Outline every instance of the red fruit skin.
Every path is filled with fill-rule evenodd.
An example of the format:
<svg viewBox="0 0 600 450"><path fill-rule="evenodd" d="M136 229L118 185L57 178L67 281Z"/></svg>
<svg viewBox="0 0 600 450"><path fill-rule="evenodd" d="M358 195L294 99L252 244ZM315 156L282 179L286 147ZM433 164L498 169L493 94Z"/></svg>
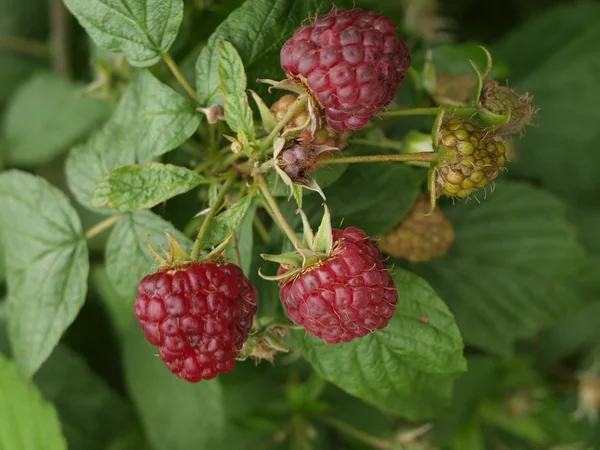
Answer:
<svg viewBox="0 0 600 450"><path fill-rule="evenodd" d="M411 58L405 42L396 36L396 25L392 20L373 12L366 12L359 9L348 11L334 9L330 13L320 16L311 24L300 28L283 46L280 53L281 65L289 78L301 78L323 107L329 126L339 132L362 129L384 107L391 103L410 66Z"/></svg>
<svg viewBox="0 0 600 450"><path fill-rule="evenodd" d="M235 360L248 337L257 308L258 292L248 280L238 266L231 264L218 265L211 263L204 263L177 270L156 272L142 279L138 288L138 296L134 305L135 318L140 324L148 341L159 348L159 355L171 372L190 382L212 379L218 374L233 371Z"/></svg>
<svg viewBox="0 0 600 450"><path fill-rule="evenodd" d="M397 302L397 291L392 279L384 267L382 255L370 241L364 231L354 227L350 227L343 230L333 229L333 237L337 247L329 260L308 270L297 277L280 281L280 297L286 308L289 319L295 323L304 327L309 334L318 337L331 344L350 341L364 336L377 329L383 329L389 322L395 311ZM280 273L286 271L280 267Z"/></svg>

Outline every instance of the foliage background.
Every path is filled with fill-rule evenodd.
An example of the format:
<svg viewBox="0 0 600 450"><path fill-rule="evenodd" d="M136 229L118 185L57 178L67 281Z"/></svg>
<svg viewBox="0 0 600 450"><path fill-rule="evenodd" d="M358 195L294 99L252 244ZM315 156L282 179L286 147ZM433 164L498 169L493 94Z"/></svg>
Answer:
<svg viewBox="0 0 600 450"><path fill-rule="evenodd" d="M447 256L426 264L395 263L426 280L454 314L466 346L467 372L443 359L454 350L450 342L438 353L416 347L407 356L386 354L385 338L365 340L345 353L294 335L297 351L278 358L275 365L239 362L236 371L214 382L186 385L163 369L131 320L132 291L151 263L140 243L150 231L157 239L166 226L185 231L190 217L205 206L207 199L190 192L145 212L130 214L111 231L95 237L89 243L89 288L71 286L81 303L63 311L42 336L21 328L21 347L11 349L5 336L5 303L0 303L0 414L0 449L155 449L320 448L577 449L600 448L600 433L596 421L600 395L600 353L598 328L600 268L600 154L598 150L600 110L600 3L587 1L512 0L492 3L469 0L440 2L437 17L445 18L448 44L406 19L406 8L419 6L417 1L386 3L364 0L355 5L383 12L406 26L402 32L415 52L415 68L423 61L423 48L432 47L437 68L445 73L468 73L467 57L477 58L476 42L490 47L499 79L508 78L516 90L532 92L541 111L535 128L516 144L518 157L485 201L442 205L457 229L457 244ZM30 205L29 214L3 207L0 211L1 246L0 256L0 298L6 296L5 273L27 275L20 278L20 316L25 324L49 313L39 306L53 293L45 292L45 256L60 254L64 265L51 269L67 279L85 271L88 258L84 244L62 256L60 244L45 247L62 229L65 242L107 217L90 206L91 191L104 171L132 162L162 157L163 162L186 164L190 157L181 137L201 122L185 102L170 104L180 112L178 117L141 118L128 114L132 107L151 109L169 100L155 79L180 90L163 64L136 76L141 92L128 92L131 106L80 96L81 89L98 77L93 63L114 61L114 56L96 47L70 15L58 13L60 2L37 0L0 0L0 171L17 168L39 175L68 196L82 222L80 226L63 198L26 177L0 183L0 196L15 192ZM221 39L230 40L242 55L251 89L260 89L254 78L282 78L274 41L291 32L309 12L328 10L329 2L264 0L246 6L248 11L273 10L276 18L257 31L243 27L248 17L219 26L243 1L186 0L183 23L170 51L189 79L196 79L195 66L214 66L212 51L200 51ZM407 213L423 181L420 170L399 165L350 167L326 192L334 220L364 228L375 237L385 233ZM426 283L407 272L399 272L409 287L402 295L408 311L415 302L432 302L443 321L446 309ZM280 245L281 237L274 227L268 244L250 233L246 264L254 273L261 263L255 256ZM261 292L261 314L280 314L275 286L254 278ZM429 122L418 119L380 126L389 139L399 139L410 128L426 130ZM202 72L198 87L201 104L213 103L216 73ZM391 380L357 382L353 371L383 369L390 363ZM32 381L23 382L9 358L18 352L21 370L36 372ZM109 156L80 149L101 149L107 141L116 147ZM307 197L307 211L318 217L318 198ZM142 138L152 154L130 154ZM405 444L407 432L428 429L424 436ZM23 248L34 248L39 258L23 261ZM399 103L412 101L410 88L400 93ZM384 188L400 195L375 197ZM33 236L19 234L23 227L34 232ZM179 149L163 156L165 146ZM60 218L46 212L65 211ZM379 136L373 128L365 136Z"/></svg>

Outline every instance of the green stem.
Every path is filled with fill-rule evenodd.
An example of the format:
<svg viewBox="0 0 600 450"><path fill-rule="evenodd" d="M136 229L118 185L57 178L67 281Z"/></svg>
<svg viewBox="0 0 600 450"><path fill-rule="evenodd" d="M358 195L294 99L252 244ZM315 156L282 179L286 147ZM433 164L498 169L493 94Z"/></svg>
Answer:
<svg viewBox="0 0 600 450"><path fill-rule="evenodd" d="M376 449L383 450L392 450L393 446L390 442L383 440L355 428L344 422L334 418L326 416L319 416L319 419L339 431L364 443L371 446Z"/></svg>
<svg viewBox="0 0 600 450"><path fill-rule="evenodd" d="M196 101L196 93L181 71L178 65L168 53L162 53L162 58L178 81L190 97L192 100Z"/></svg>
<svg viewBox="0 0 600 450"><path fill-rule="evenodd" d="M434 116L439 113L440 107L428 107L424 108L401 109L385 111L378 114L382 117L418 116L423 116L430 115ZM455 115L467 118L477 113L477 109L473 107L463 107L447 108L447 115Z"/></svg>
<svg viewBox="0 0 600 450"><path fill-rule="evenodd" d="M191 257L192 260L199 260L200 255L204 238L212 220L221 206L226 194L232 186L235 180L235 175L232 175L225 183L218 195L213 205L206 215L199 231L192 250Z"/></svg>
<svg viewBox="0 0 600 450"><path fill-rule="evenodd" d="M402 151L404 147L403 143L399 141L395 141L386 139L382 140L376 141L369 139L352 139L352 143L357 144L378 148L391 149Z"/></svg>
<svg viewBox="0 0 600 450"><path fill-rule="evenodd" d="M271 194L268 188L267 182L262 174L256 174L255 177L262 194L270 208L275 220L291 242L295 248L303 248L303 245L289 224L285 219L276 201Z"/></svg>
<svg viewBox="0 0 600 450"><path fill-rule="evenodd" d="M71 17L62 0L50 0L50 7L51 35L51 46L52 50L51 57L52 66L56 72L68 78L72 76L70 33Z"/></svg>
<svg viewBox="0 0 600 450"><path fill-rule="evenodd" d="M117 214L106 219L97 224L91 228L86 232L84 236L87 241L92 238L109 228L120 220L123 216L123 214Z"/></svg>
<svg viewBox="0 0 600 450"><path fill-rule="evenodd" d="M424 153L406 154L374 155L368 155L347 157L327 158L317 161L317 164L322 165L341 163L360 163L383 162L412 162L417 161L434 162L438 159L438 152L422 152Z"/></svg>
<svg viewBox="0 0 600 450"><path fill-rule="evenodd" d="M7 35L5 36L0 36L0 48L41 59L46 60L50 57L50 50L48 46L44 44L26 39L16 36Z"/></svg>
<svg viewBox="0 0 600 450"><path fill-rule="evenodd" d="M300 111L304 108L308 100L308 99L305 95L301 95L291 106L281 120L277 123L275 127L270 133L270 134L261 141L259 148L261 152L267 149L273 142L280 132L291 119Z"/></svg>

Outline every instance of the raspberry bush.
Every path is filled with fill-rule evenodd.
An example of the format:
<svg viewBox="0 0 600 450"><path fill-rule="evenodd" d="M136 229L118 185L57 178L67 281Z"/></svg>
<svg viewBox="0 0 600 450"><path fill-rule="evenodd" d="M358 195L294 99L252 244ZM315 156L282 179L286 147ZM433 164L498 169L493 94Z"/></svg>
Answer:
<svg viewBox="0 0 600 450"><path fill-rule="evenodd" d="M600 95L596 45L600 38L599 5L580 2L542 12L539 2L510 0L492 15L480 3L409 0L394 3L269 0L196 1L123 0L0 0L0 450L364 449L600 449L597 420L600 403L600 350L597 326L600 295L597 126Z"/></svg>

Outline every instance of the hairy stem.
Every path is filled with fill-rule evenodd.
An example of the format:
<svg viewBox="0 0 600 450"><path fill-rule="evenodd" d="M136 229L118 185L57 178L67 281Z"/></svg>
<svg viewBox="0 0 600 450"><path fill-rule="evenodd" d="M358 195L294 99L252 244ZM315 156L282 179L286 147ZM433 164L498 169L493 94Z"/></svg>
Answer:
<svg viewBox="0 0 600 450"><path fill-rule="evenodd" d="M192 250L191 257L192 260L198 260L202 249L204 238L212 221L224 200L225 196L235 181L235 175L231 175L227 180L217 196L213 205L207 213L199 231Z"/></svg>
<svg viewBox="0 0 600 450"><path fill-rule="evenodd" d="M267 182L262 174L256 174L255 177L262 194L271 210L276 222L292 243L296 249L303 248L303 245L289 224L284 217L276 201L273 197L268 188Z"/></svg>
<svg viewBox="0 0 600 450"><path fill-rule="evenodd" d="M438 157L438 152L421 152L423 153L407 154L372 155L354 156L349 157L327 158L321 159L317 161L317 164L322 165L341 163L360 163L383 162L412 162L416 161L431 162L435 162Z"/></svg>
<svg viewBox="0 0 600 450"><path fill-rule="evenodd" d="M419 108L401 109L385 111L380 113L379 116L384 117L416 116L425 116L429 115L434 116L439 113L440 107L426 107L424 108ZM455 115L467 118L477 113L477 109L473 107L451 107L446 109L448 115Z"/></svg>
<svg viewBox="0 0 600 450"><path fill-rule="evenodd" d="M84 236L86 240L88 240L94 237L118 222L123 216L123 214L118 214L110 217L102 221L91 228L86 232Z"/></svg>
<svg viewBox="0 0 600 450"><path fill-rule="evenodd" d="M266 150L273 142L276 138L280 132L291 119L300 111L304 108L308 100L308 98L304 95L299 96L294 103L293 103L284 116L276 125L274 129L270 133L270 134L261 141L259 149L262 151Z"/></svg>
<svg viewBox="0 0 600 450"><path fill-rule="evenodd" d="M392 450L393 447L392 443L357 429L342 421L328 416L319 416L319 419L333 428L378 450Z"/></svg>
<svg viewBox="0 0 600 450"><path fill-rule="evenodd" d="M183 74L181 70L177 64L173 59L168 53L162 53L162 58L169 68L172 73L190 97L192 100L196 101L196 92L188 81Z"/></svg>
<svg viewBox="0 0 600 450"><path fill-rule="evenodd" d="M14 52L44 60L48 59L50 55L50 48L45 44L29 40L18 36L7 35L5 36L0 36L0 48Z"/></svg>

